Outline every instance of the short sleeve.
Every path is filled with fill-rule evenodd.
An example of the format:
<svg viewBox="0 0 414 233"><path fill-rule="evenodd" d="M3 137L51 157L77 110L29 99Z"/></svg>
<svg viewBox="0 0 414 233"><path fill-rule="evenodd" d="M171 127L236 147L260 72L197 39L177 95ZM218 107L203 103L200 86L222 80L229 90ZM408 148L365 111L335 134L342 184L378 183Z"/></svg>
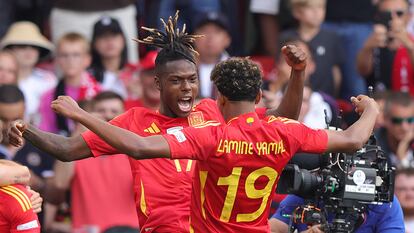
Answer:
<svg viewBox="0 0 414 233"><path fill-rule="evenodd" d="M303 124L293 120L287 119L289 120L282 120L288 118L284 118L280 121L285 125L285 130L287 134L287 139L289 142L290 148L290 152L292 155L298 152L314 153L317 154L325 152L327 148L328 142L328 137L326 132L322 129L313 129L308 127Z"/></svg>
<svg viewBox="0 0 414 233"><path fill-rule="evenodd" d="M94 157L99 157L97 156L106 155L117 154L120 152L108 144L102 139L97 135L91 131L87 131L81 134L84 140L91 151ZM134 116L134 110L132 109L110 121L111 124L125 129L129 129L129 127Z"/></svg>
<svg viewBox="0 0 414 233"><path fill-rule="evenodd" d="M189 127L182 130L177 130L169 134L163 135L167 141L169 145L171 154L171 159L186 159L203 160L207 160L209 155L213 152L217 145L215 138L218 136L214 133L216 128L212 126L211 127L197 128Z"/></svg>
<svg viewBox="0 0 414 233"><path fill-rule="evenodd" d="M288 225L289 225L290 221L290 217L295 209L299 206L304 204L304 200L301 198L297 196L293 195L288 195L280 204L277 210L273 216L271 217L281 221ZM300 231L306 230L306 225L303 224L297 225L293 223L293 226Z"/></svg>

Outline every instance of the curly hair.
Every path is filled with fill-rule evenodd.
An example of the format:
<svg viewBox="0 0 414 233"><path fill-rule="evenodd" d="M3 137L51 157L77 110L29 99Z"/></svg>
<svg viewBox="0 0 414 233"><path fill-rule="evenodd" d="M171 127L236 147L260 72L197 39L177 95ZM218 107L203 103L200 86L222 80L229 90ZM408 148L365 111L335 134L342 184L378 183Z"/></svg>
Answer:
<svg viewBox="0 0 414 233"><path fill-rule="evenodd" d="M262 84L262 73L260 67L254 62L248 58L234 57L219 63L215 66L211 74L211 79L214 83L221 94L228 98L231 101L254 101L261 88Z"/></svg>
<svg viewBox="0 0 414 233"><path fill-rule="evenodd" d="M162 65L170 61L185 59L195 64L195 55L198 55L193 46L194 39L201 37L201 35L189 35L186 31L186 25L184 24L182 29L180 30L177 25L179 11L176 11L174 18L170 16L166 22L162 19L160 19L166 32L156 29L152 28L142 27L141 28L149 33L149 36L148 36L142 40L138 39L135 41L160 48L161 50L158 55L155 61L156 66Z"/></svg>

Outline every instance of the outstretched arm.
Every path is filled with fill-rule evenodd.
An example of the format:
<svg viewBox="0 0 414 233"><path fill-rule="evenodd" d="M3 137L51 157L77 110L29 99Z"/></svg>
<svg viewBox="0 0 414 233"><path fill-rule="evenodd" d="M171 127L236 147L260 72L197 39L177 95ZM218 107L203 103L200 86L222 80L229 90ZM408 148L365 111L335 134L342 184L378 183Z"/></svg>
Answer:
<svg viewBox="0 0 414 233"><path fill-rule="evenodd" d="M28 184L30 180L30 173L29 169L25 166L23 166L12 161L6 160L0 160L0 187L12 184Z"/></svg>
<svg viewBox="0 0 414 233"><path fill-rule="evenodd" d="M93 156L92 155L90 150L83 138L79 135L74 137L66 137L59 135L42 131L38 129L31 125L19 120L14 122L10 127L8 133L10 143L15 146L21 146L23 143L23 137L27 140L31 142L34 146L47 153L59 160L64 162L77 160L89 157Z"/></svg>
<svg viewBox="0 0 414 233"><path fill-rule="evenodd" d="M302 103L304 83L306 63L307 55L299 48L293 45L287 45L282 48L282 52L285 58L288 65L292 67L290 78L288 82L286 91L284 94L280 104L276 109L271 109L267 110L266 114L269 115L281 116L293 119L298 119Z"/></svg>
<svg viewBox="0 0 414 233"><path fill-rule="evenodd" d="M344 131L339 131L327 130L328 138L328 143L327 152L354 152L362 147L368 140L373 130L375 123L377 117L379 113L379 108L377 104L373 99L367 96L361 95L356 98L354 97L351 98L352 103L355 105L357 113L361 114L360 118L353 124Z"/></svg>
<svg viewBox="0 0 414 233"><path fill-rule="evenodd" d="M76 102L71 98L67 96L59 96L56 100L52 102L52 109L59 114L79 122L95 133L109 144L121 152L130 156L136 159L143 159L165 157L170 157L170 149L168 143L164 137L160 135L158 135L147 137L142 137L129 131L110 124L96 117L80 108Z"/></svg>

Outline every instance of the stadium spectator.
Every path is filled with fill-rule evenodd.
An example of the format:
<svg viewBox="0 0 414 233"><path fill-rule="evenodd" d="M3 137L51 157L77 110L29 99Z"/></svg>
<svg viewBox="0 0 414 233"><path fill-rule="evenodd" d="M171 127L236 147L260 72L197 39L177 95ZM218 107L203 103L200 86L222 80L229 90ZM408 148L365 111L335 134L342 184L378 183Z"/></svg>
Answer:
<svg viewBox="0 0 414 233"><path fill-rule="evenodd" d="M402 167L409 167L414 166L413 147L412 141L414 138L414 103L412 98L408 93L396 92L391 92L386 98L383 112L384 114L384 127L379 128L375 133L378 145L384 150L390 161L393 166Z"/></svg>
<svg viewBox="0 0 414 233"><path fill-rule="evenodd" d="M339 97L339 93L342 77L340 67L342 64L344 59L343 48L339 38L335 32L326 30L321 28L323 22L325 17L326 0L291 0L292 15L298 20L299 24L297 28L283 31L280 36L280 41L283 43L290 38L299 38L304 41L309 45L316 67L309 80L313 90L326 93L333 97Z"/></svg>
<svg viewBox="0 0 414 233"><path fill-rule="evenodd" d="M211 72L216 64L221 61L228 59L230 55L225 51L231 43L231 39L228 20L225 15L218 12L205 12L196 17L194 33L200 35L204 36L195 41L195 48L199 55L197 64L199 77L200 90L199 97L204 98L210 98L215 97L216 91L210 77Z"/></svg>
<svg viewBox="0 0 414 233"><path fill-rule="evenodd" d="M268 232L269 197L274 194L278 175L296 151L313 153L338 152L354 152L362 147L371 135L379 109L375 101L367 96L352 97L352 101L361 117L355 124L343 131L313 130L294 120L271 116L260 120L254 105L260 101L262 80L260 68L247 58L231 58L216 65L212 73L212 79L219 92L217 105L226 123L221 126L219 121L210 121L198 126L175 131L169 134L143 137L98 119L80 108L74 100L66 96L60 97L52 103L52 108L58 113L80 122L98 135L115 148L136 159L164 158L177 159L198 159L193 180L190 229L196 232Z"/></svg>
<svg viewBox="0 0 414 233"><path fill-rule="evenodd" d="M140 60L138 71L138 75L133 75L128 82L127 86L130 94L128 99L125 100L125 109L128 110L133 107L145 107L154 110L158 110L160 105L160 92L155 82L155 62L158 52L154 51L151 51L146 54L144 58Z"/></svg>
<svg viewBox="0 0 414 233"><path fill-rule="evenodd" d="M91 60L89 43L82 35L75 33L70 33L65 35L58 41L56 55L56 62L62 72L62 76L56 87L47 91L41 98L39 111L41 116L41 119L39 127L45 131L68 135L73 127L73 122L67 122L64 118L57 116L52 111L49 105L53 99L60 95L68 95L77 100L90 99L100 91L101 87L91 75L87 73L86 69L89 67Z"/></svg>
<svg viewBox="0 0 414 233"><path fill-rule="evenodd" d="M405 169L401 169L397 170L397 173L395 179L395 194L400 202L404 215L404 222L406 230L406 233L414 233L414 168L407 168Z"/></svg>
<svg viewBox="0 0 414 233"><path fill-rule="evenodd" d="M134 0L122 0L118 1L108 0L95 0L91 1L77 0L63 0L53 2L53 5L50 17L52 39L55 44L66 34L73 32L79 33L90 41L92 37L93 26L101 17L106 15L118 20L127 39L126 41L128 45L128 57L130 62L138 62L138 48L131 38L136 38L137 36L136 9Z"/></svg>
<svg viewBox="0 0 414 233"><path fill-rule="evenodd" d="M12 84L16 85L17 84L18 66L16 58L9 52L0 50L0 85L7 84Z"/></svg>
<svg viewBox="0 0 414 233"><path fill-rule="evenodd" d="M159 111L155 112L142 108L136 108L114 119L111 123L120 125L142 136L148 136L167 132L171 133L183 127L201 125L214 119L223 120L214 100L205 99L193 107L193 103L198 92L198 80L195 62L196 53L190 43L195 40L195 36L182 33L182 29L176 27L177 13L174 17L170 17L167 22L165 32L149 29L150 36L141 41L150 45L155 45L162 48L156 59L156 83L160 91L161 102ZM130 163L134 178L134 186L136 206L141 229L160 232L189 231L190 197L194 163L190 160L169 160L165 159L138 161L130 159ZM78 136L69 138L47 133L21 121L17 121L10 129L9 138L16 146L20 145L23 136L43 150L62 161L71 161L94 156L119 154L90 131ZM257 109L264 115L288 116L296 119L299 113L303 86L303 74L306 63L306 56L301 50L294 46L285 46L282 51L292 68L291 71L292 75L285 96L277 109ZM25 132L19 134L19 129Z"/></svg>
<svg viewBox="0 0 414 233"><path fill-rule="evenodd" d="M367 89L367 86L364 79L359 74L357 70L356 59L358 53L363 46L366 39L372 31L372 23L375 10L375 4L379 1L343 0L327 0L325 23L321 26L327 30L335 31L340 38L340 42L344 48L345 54L345 58L341 70L343 73L342 77L340 98L348 100L350 96L366 93Z"/></svg>
<svg viewBox="0 0 414 233"><path fill-rule="evenodd" d="M41 97L46 91L55 86L57 81L55 76L53 73L36 67L37 63L42 59L50 55L53 49L53 45L41 34L38 27L33 23L26 21L12 23L7 33L0 43L0 47L3 49L9 49L15 57L18 63L18 86L23 92L27 103L25 112L28 117L28 119L38 126L39 122L39 116L38 111Z"/></svg>
<svg viewBox="0 0 414 233"><path fill-rule="evenodd" d="M28 167L33 172L31 182L30 184L34 190L41 192L45 185L45 179L52 176L52 168L54 160L41 151L34 147L31 143L25 142L21 147L17 148L10 145L7 135L7 127L15 120L24 118L25 101L22 93L17 86L11 85L2 85L0 88L0 118L5 126L2 128L3 140L0 145L0 158L12 160Z"/></svg>
<svg viewBox="0 0 414 233"><path fill-rule="evenodd" d="M406 29L409 18L409 8L407 0L379 0L376 24L374 26L373 31L358 54L357 61L358 70L361 75L367 78L367 82L378 90L390 90L408 92L414 96L414 65L414 39L409 34Z"/></svg>
<svg viewBox="0 0 414 233"><path fill-rule="evenodd" d="M92 61L90 69L91 73L99 83L101 83L103 90L110 90L116 92L124 98L127 98L127 91L124 83L128 77L123 77L123 70L129 68L128 61L128 56L127 52L126 39L119 22L115 19L108 16L104 16L97 21L94 25L91 46Z"/></svg>

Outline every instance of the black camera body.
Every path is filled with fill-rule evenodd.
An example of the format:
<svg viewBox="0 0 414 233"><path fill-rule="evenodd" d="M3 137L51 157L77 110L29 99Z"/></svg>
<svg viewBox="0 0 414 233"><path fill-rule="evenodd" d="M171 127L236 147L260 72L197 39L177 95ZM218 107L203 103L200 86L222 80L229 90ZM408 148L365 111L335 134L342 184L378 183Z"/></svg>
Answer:
<svg viewBox="0 0 414 233"><path fill-rule="evenodd" d="M305 203L304 207L308 208L316 203L321 202L325 203L321 213L334 215L333 223L321 222L319 218L312 221L307 218L307 222L301 222L310 225L323 223L325 232L344 232L349 233L354 231L363 217L368 204L379 204L392 202L394 194L394 182L395 168L391 167L385 154L377 144L373 135L368 142L362 149L353 154L336 153L327 155L322 155L326 158L321 162L319 170L312 172L305 169L300 169L297 165L293 164L287 165L281 175L277 188L277 193L284 194L294 194L305 199Z"/></svg>

